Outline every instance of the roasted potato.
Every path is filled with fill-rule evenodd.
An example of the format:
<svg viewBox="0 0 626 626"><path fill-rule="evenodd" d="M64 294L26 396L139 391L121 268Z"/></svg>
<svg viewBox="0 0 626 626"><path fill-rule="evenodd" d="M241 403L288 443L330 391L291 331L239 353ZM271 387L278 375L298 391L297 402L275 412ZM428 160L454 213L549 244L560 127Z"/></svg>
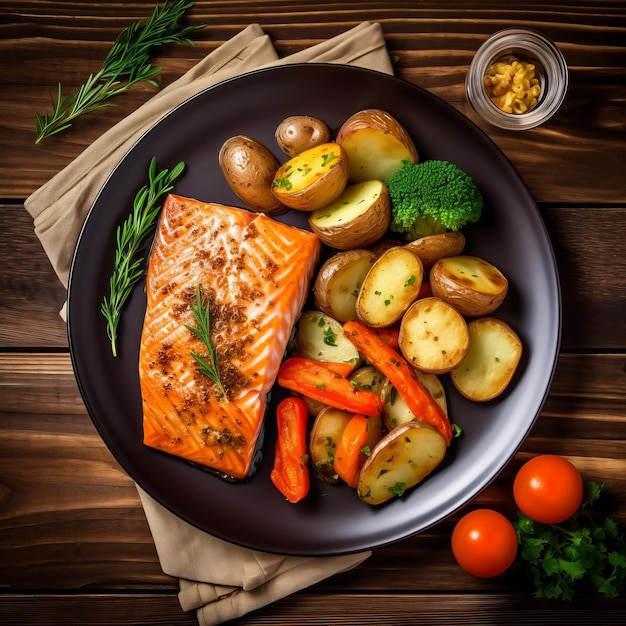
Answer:
<svg viewBox="0 0 626 626"><path fill-rule="evenodd" d="M316 277L313 287L314 303L319 309L333 317L340 322L356 319L356 300L364 278L377 258L376 254L365 249L338 252L323 263Z"/></svg>
<svg viewBox="0 0 626 626"><path fill-rule="evenodd" d="M227 183L235 195L244 202L247 207L255 211L270 214L279 214L284 212L286 208L271 191L276 171L279 167L279 162L269 149L251 137L240 135L228 139L223 145L219 153L218 161Z"/></svg>
<svg viewBox="0 0 626 626"><path fill-rule="evenodd" d="M403 355L413 366L421 371L436 374L446 373L458 366L467 352L469 345L469 334L466 321L458 310L437 297L428 297L415 301L403 316L400 326L399 337L400 349Z"/></svg>
<svg viewBox="0 0 626 626"><path fill-rule="evenodd" d="M402 247L393 247L384 252L375 262L364 279L356 301L356 314L358 319L372 327L383 327L392 325L399 320L416 298L422 285L423 275L423 269L421 261L418 256L406 248Z"/></svg>
<svg viewBox="0 0 626 626"><path fill-rule="evenodd" d="M325 407L317 416L312 427L309 438L309 455L313 470L325 483L334 484L338 482L338 477L334 470L333 461L337 445L346 426L352 417L352 413L331 407Z"/></svg>
<svg viewBox="0 0 626 626"><path fill-rule="evenodd" d="M404 423L420 418L411 411L402 397L391 383L386 379L380 394L384 401L383 416L384 423L387 429L390 430ZM448 415L447 400L444 387L437 375L421 372L415 369L415 374L418 379L442 409L446 415Z"/></svg>
<svg viewBox="0 0 626 626"><path fill-rule="evenodd" d="M291 157L295 156L311 148L330 141L331 135L330 130L326 124L321 120L312 116L302 115L295 115L286 118L280 123L275 132L275 139L280 149L286 154Z"/></svg>
<svg viewBox="0 0 626 626"><path fill-rule="evenodd" d="M370 365L366 365L358 368L350 375L350 380L359 388L374 392L380 395L386 382L386 379L377 369Z"/></svg>
<svg viewBox="0 0 626 626"><path fill-rule="evenodd" d="M361 469L357 489L358 496L362 501L372 505L379 505L397 496L401 496L406 490L415 486L433 471L445 459L446 445L444 438L434 427L418 421L411 421L394 428L377 443Z"/></svg>
<svg viewBox="0 0 626 626"><path fill-rule="evenodd" d="M439 259L430 270L430 283L433 294L457 308L461 314L470 317L477 317L489 314L496 310L504 299L508 290L508 281L499 269L487 261L479 257L466 255L458 255Z"/></svg>
<svg viewBox="0 0 626 626"><path fill-rule="evenodd" d="M344 190L348 182L349 166L348 158L344 149L337 143L329 142L306 150L285 162L280 167L275 173L271 189L277 200L286 206L298 210L311 212L326 206L334 201Z"/></svg>
<svg viewBox="0 0 626 626"><path fill-rule="evenodd" d="M465 239L464 234L460 231L448 231L443 233L425 236L404 245L419 256L424 266L425 270L430 270L436 261L441 258L460 255L464 248L465 244Z"/></svg>
<svg viewBox="0 0 626 626"><path fill-rule="evenodd" d="M507 387L516 371L522 355L522 343L516 332L505 322L491 317L474 319L468 324L469 336L469 348L464 358L458 366L450 372L450 377L455 387L462 395L470 400L481 402L492 400L501 394Z"/></svg>
<svg viewBox="0 0 626 626"><path fill-rule="evenodd" d="M387 249L394 247L399 247L404 245L404 243L398 240L389 238L379 239L375 244L368 246L368 249L375 253L378 256L382 255Z"/></svg>
<svg viewBox="0 0 626 626"><path fill-rule="evenodd" d="M346 336L340 323L331 317L320 311L309 310L302 313L298 321L295 336L295 346L299 355L314 360L349 364L356 368L360 361L360 354L354 345Z"/></svg>
<svg viewBox="0 0 626 626"><path fill-rule="evenodd" d="M367 109L358 112L348 118L341 126L336 137L336 142L342 145L348 154L350 166L350 182L355 183L373 179L386 180L401 166L403 161L417 162L419 158L417 148L405 128L390 114L379 109Z"/></svg>
<svg viewBox="0 0 626 626"><path fill-rule="evenodd" d="M390 200L386 185L381 181L375 179L352 185L348 185L340 196L332 203L313 212L309 218L309 224L313 232L318 235L319 239L328 246L341 250L345 250L366 247L376 242L387 232L391 219Z"/></svg>

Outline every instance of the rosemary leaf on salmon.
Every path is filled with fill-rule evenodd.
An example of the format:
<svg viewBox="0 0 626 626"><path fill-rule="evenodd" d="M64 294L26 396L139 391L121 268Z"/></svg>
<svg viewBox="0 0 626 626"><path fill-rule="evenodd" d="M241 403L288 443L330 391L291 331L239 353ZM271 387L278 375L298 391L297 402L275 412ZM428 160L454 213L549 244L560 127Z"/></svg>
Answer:
<svg viewBox="0 0 626 626"><path fill-rule="evenodd" d="M146 282L147 304L140 344L139 369L143 414L143 440L145 445L207 467L230 478L243 479L253 472L257 442L263 425L269 394L274 384L297 318L308 296L311 278L319 258L321 243L315 234L276 221L267 215L217 204L210 204L171 194L164 201L150 258ZM215 352L219 384L204 373L194 354L210 363L209 343ZM200 327L194 311L210 316L202 318L209 337L202 337L195 331ZM199 310L198 289L202 296Z"/></svg>

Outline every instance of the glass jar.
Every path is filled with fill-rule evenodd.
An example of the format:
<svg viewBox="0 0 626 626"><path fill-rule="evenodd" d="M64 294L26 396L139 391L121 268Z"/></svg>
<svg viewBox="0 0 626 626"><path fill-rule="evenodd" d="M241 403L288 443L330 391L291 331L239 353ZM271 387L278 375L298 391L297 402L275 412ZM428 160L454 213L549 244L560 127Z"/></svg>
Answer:
<svg viewBox="0 0 626 626"><path fill-rule="evenodd" d="M481 45L471 62L466 79L466 92L469 103L478 115L491 125L510 130L521 130L533 128L545 122L554 115L561 105L567 92L569 81L567 64L563 55L559 49L549 38L538 32L522 28L509 28L497 32ZM498 107L490 98L485 85L485 76L489 68L500 59L511 56L535 65L535 73L540 88L537 103L525 113L506 112Z"/></svg>

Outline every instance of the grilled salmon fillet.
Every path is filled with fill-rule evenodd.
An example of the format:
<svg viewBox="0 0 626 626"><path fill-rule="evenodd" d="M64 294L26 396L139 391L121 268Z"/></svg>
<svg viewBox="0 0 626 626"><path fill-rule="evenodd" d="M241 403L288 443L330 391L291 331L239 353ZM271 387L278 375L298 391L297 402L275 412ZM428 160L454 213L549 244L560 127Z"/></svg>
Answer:
<svg viewBox="0 0 626 626"><path fill-rule="evenodd" d="M263 214L217 204L210 204L170 194L164 203L150 257L146 284L147 304L140 345L139 371L143 411L143 440L146 445L202 465L230 478L241 479L252 473L256 444L263 425L269 392L274 383L297 317L307 297L311 278L319 257L320 243L315 234L278 222ZM211 354L206 343L190 329L200 327L193 307L197 307L198 297L210 314L210 344L216 353L220 385L203 373L192 353L208 361Z"/></svg>

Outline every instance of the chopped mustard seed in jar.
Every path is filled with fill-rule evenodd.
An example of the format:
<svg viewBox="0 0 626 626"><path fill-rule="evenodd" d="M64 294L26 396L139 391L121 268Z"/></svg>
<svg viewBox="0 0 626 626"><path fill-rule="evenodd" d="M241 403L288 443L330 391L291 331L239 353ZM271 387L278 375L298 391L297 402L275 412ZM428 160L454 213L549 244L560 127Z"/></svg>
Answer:
<svg viewBox="0 0 626 626"><path fill-rule="evenodd" d="M501 58L492 64L485 72L484 83L488 96L497 107L506 113L519 114L528 112L537 104L540 93L540 85L535 73L535 64L519 59L512 55Z"/></svg>

